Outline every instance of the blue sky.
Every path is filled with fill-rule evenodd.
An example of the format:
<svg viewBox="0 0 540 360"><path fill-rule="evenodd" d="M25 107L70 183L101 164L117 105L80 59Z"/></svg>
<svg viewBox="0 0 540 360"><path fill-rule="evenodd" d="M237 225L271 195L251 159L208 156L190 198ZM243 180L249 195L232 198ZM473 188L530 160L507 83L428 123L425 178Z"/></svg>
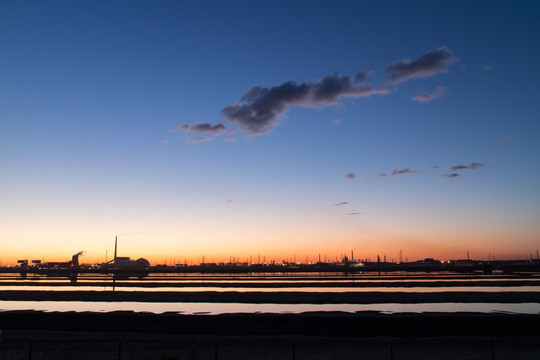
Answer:
<svg viewBox="0 0 540 360"><path fill-rule="evenodd" d="M411 258L434 256L441 258L463 257L468 249L479 258L491 252L503 257L526 257L537 249L540 232L539 143L540 86L539 7L538 2L468 1L382 1L206 2L149 1L112 2L29 1L0 3L0 150L1 178L0 233L5 263L21 257L64 257L84 248L88 260L101 259L116 233L121 236L127 254L162 261L168 257L198 259L203 255L216 260L262 253L281 258L303 253L313 258L320 252L337 255L356 247L358 255L371 258L388 251L394 258L401 248ZM246 119L225 110L244 106L253 111ZM242 97L258 85L251 100Z"/></svg>

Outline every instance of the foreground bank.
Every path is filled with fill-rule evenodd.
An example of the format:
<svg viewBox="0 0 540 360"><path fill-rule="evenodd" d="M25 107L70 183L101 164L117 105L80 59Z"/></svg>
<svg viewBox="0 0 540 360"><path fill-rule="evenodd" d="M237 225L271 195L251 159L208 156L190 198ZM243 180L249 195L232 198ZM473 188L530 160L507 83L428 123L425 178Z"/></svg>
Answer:
<svg viewBox="0 0 540 360"><path fill-rule="evenodd" d="M415 313L383 314L376 312L365 312L353 313L331 312L292 314L226 314L209 316L205 315L183 315L174 313L152 314L147 313L123 312L96 313L90 312L49 312L27 311L9 311L0 313L0 323L3 330L35 330L150 333L193 335L299 335L322 336L354 336L358 337L383 336L427 337L438 336L540 336L540 314L529 315L496 313L490 314L468 313Z"/></svg>

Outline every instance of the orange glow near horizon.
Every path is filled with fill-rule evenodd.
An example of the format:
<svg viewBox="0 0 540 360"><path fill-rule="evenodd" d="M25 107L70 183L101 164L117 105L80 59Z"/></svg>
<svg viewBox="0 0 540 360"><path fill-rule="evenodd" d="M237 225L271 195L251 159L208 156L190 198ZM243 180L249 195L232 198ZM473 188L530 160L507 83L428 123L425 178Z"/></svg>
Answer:
<svg viewBox="0 0 540 360"><path fill-rule="evenodd" d="M327 241L312 241L312 246L307 246L306 242L297 241L295 247L280 243L282 249L277 249L278 244L259 246L239 243L225 250L211 246L211 242L201 242L179 249L178 245L152 249L128 237L119 239L118 256L128 256L133 259L146 258L152 265L163 264L183 264L194 265L203 262L212 263L243 262L260 263L285 262L313 263L319 260L331 262L340 261L343 256L351 258L351 251L356 259L376 261L378 256L383 260L386 255L387 262L398 262L400 250L402 251L402 260L414 261L430 258L441 260L466 259L468 250L471 259L486 260L491 255L495 260L536 258L536 250L533 242L528 243L530 250L528 252L513 251L507 248L504 241L496 241L490 236L491 246L485 246L485 241L479 241L475 244L470 242L455 242L452 246L445 238L438 242L402 237L382 236L376 241L352 241L344 238L333 247L329 246ZM69 248L52 247L20 251L15 249L3 252L1 260L1 265L14 265L20 259L51 261L69 261L72 255L80 251L84 246ZM80 258L80 262L90 264L102 263L114 257L114 240L104 243L101 251L94 247L88 248Z"/></svg>

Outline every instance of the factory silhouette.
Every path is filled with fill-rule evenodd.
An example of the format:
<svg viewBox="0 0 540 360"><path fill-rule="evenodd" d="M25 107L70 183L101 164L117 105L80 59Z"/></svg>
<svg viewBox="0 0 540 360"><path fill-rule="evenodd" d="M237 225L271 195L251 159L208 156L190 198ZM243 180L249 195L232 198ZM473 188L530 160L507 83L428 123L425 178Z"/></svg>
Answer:
<svg viewBox="0 0 540 360"><path fill-rule="evenodd" d="M467 250L467 259L442 261L431 258L427 258L413 262L403 261L401 250L398 262L392 261L388 262L385 254L382 259L378 255L375 262L368 259L355 259L352 250L350 258L343 254L339 259L322 261L320 254L317 262L309 262L285 261L278 263L273 260L267 263L264 256L262 263L259 255L256 262L250 260L243 262L238 259L230 257L229 262L213 263L203 261L197 265L177 264L151 266L150 262L144 258L133 260L129 257L118 256L118 237L115 236L114 258L103 263L93 264L81 264L79 257L84 254L84 250L72 255L71 261L61 262L43 262L39 260L31 260L30 265L27 259L19 260L16 267L3 267L1 272L20 272L24 278L29 274L40 274L50 276L68 276L75 283L78 274L88 273L105 274L112 274L118 279L134 277L142 278L150 273L273 273L289 272L293 273L306 272L333 272L344 273L385 272L445 271L469 273L491 273L495 271L509 272L536 271L540 270L540 261L538 251L536 251L536 260L532 256L526 260L495 260L490 256L488 260L474 260L470 258Z"/></svg>

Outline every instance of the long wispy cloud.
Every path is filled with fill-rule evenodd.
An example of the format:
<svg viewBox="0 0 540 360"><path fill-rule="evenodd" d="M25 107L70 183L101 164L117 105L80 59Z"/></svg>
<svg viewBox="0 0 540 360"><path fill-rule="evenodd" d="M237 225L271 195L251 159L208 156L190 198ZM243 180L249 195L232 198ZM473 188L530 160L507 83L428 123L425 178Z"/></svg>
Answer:
<svg viewBox="0 0 540 360"><path fill-rule="evenodd" d="M390 65L385 68L385 73L390 74L386 80L394 84L400 83L411 79L428 77L439 73L448 71L447 65L454 63L457 59L450 50L445 46L427 52L420 57L412 61L408 59L404 59Z"/></svg>
<svg viewBox="0 0 540 360"><path fill-rule="evenodd" d="M340 98L345 97L355 98L388 93L388 89L376 87L368 83L361 83L366 76L358 75L353 79L349 77L331 73L320 80L297 84L294 80L269 88L264 88L258 85L253 87L243 95L239 102L222 108L221 112L225 119L240 126L246 135L258 135L266 133L274 128L282 115L291 107L295 106L308 107L327 106L336 104Z"/></svg>
<svg viewBox="0 0 540 360"><path fill-rule="evenodd" d="M342 98L352 98L369 97L375 95L383 95L389 93L388 85L396 85L411 79L429 77L448 70L448 66L456 61L456 57L447 47L443 46L433 50L429 50L418 58L413 60L403 59L387 66L384 70L388 77L380 84L372 84L366 80L374 75L373 71L359 72L354 76L345 76L334 73L325 76L318 80L300 83L289 81L273 87L263 87L256 85L250 89L234 104L223 107L220 112L225 122L213 125L207 122L192 125L184 124L172 130L205 135L194 137L189 141L196 142L200 139L206 139L210 136L219 136L226 132L227 122L234 127L227 132L238 130L245 136L255 136L267 133L276 127L280 121L284 119L287 111L294 107L324 107L338 104ZM413 97L414 101L428 102L442 95L445 90L441 87ZM339 127L339 121L333 124Z"/></svg>
<svg viewBox="0 0 540 360"><path fill-rule="evenodd" d="M437 88L425 92L420 94L413 97L411 100L425 103L433 101L435 99L443 96L445 91L444 87L437 87Z"/></svg>
<svg viewBox="0 0 540 360"><path fill-rule="evenodd" d="M447 174L442 174L441 176L449 178L455 178L459 176L459 174L455 173L451 173Z"/></svg>
<svg viewBox="0 0 540 360"><path fill-rule="evenodd" d="M452 166L449 168L453 171L464 170L470 170L482 168L484 167L484 164L482 163L474 162L469 165L458 165Z"/></svg>
<svg viewBox="0 0 540 360"><path fill-rule="evenodd" d="M345 201L338 203L334 204L334 206L340 206L348 204L348 202L346 201Z"/></svg>

